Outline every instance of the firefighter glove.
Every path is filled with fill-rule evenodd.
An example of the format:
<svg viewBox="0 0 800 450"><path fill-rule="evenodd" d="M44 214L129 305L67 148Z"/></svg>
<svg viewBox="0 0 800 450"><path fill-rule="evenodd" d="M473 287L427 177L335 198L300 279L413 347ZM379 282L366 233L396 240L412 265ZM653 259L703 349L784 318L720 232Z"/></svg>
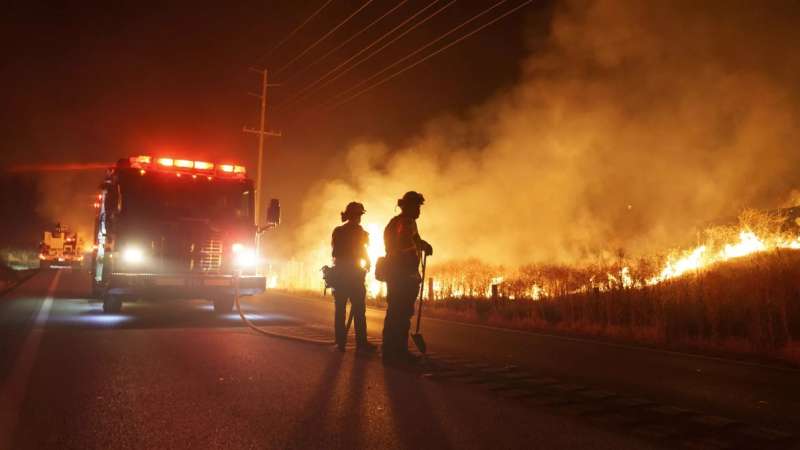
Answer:
<svg viewBox="0 0 800 450"><path fill-rule="evenodd" d="M422 240L421 244L422 248L422 251L428 256L432 256L433 252L433 249L431 245L426 241Z"/></svg>

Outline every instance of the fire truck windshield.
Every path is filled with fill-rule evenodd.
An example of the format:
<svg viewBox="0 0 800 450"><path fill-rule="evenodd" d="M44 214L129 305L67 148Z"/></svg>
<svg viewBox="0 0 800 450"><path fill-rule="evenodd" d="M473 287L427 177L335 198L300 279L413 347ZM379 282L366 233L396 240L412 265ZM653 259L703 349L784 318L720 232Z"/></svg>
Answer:
<svg viewBox="0 0 800 450"><path fill-rule="evenodd" d="M252 189L249 183L243 180L208 179L204 177L177 177L173 174L150 173L146 176L134 176L120 184L120 205L124 214L144 215L168 220L187 219L221 221L231 221L253 223L252 206Z"/></svg>

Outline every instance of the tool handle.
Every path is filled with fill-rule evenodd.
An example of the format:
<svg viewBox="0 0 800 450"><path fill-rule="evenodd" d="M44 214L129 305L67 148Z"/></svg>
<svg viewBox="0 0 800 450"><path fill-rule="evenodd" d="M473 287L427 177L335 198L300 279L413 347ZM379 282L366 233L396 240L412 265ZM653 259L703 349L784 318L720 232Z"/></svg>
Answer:
<svg viewBox="0 0 800 450"><path fill-rule="evenodd" d="M422 266L422 277L420 289L419 294L419 303L417 317L416 330L416 334L420 334L419 333L421 322L422 311L424 292L427 254L423 253Z"/></svg>
<svg viewBox="0 0 800 450"><path fill-rule="evenodd" d="M354 311L351 303L349 314L349 316L346 325L346 329L345 334L349 333L350 328L354 318Z"/></svg>

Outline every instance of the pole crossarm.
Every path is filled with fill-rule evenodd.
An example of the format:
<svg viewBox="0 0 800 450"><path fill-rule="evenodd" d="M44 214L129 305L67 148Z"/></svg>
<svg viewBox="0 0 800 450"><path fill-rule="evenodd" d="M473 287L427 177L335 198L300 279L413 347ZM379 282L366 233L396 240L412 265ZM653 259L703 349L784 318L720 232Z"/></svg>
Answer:
<svg viewBox="0 0 800 450"><path fill-rule="evenodd" d="M244 126L242 130L243 132L252 134L268 136L281 137L283 132L279 131L262 131L258 129Z"/></svg>

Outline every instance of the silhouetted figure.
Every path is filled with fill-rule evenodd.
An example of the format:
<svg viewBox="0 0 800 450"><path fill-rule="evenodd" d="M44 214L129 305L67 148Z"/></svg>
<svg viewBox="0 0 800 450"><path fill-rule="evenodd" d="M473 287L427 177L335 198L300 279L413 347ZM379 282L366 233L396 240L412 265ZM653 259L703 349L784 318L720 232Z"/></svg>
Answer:
<svg viewBox="0 0 800 450"><path fill-rule="evenodd" d="M384 239L388 269L386 277L387 285L387 309L383 332L383 357L390 360L411 361L415 359L408 349L408 338L411 318L414 313L414 305L422 281L419 268L422 253L432 255L432 246L420 238L415 220L420 217L420 210L425 198L419 193L410 190L397 203L401 210L400 214L391 219L384 231Z"/></svg>
<svg viewBox="0 0 800 450"><path fill-rule="evenodd" d="M335 336L336 344L340 351L344 351L347 338L347 331L345 321L347 300L350 300L356 337L357 351L373 351L375 346L367 342L367 337L365 311L365 277L370 265L367 249L370 235L360 226L361 217L366 211L361 203L351 202L341 214L342 221L346 223L335 228L332 234L332 254L334 263L333 272L333 292L335 300Z"/></svg>

